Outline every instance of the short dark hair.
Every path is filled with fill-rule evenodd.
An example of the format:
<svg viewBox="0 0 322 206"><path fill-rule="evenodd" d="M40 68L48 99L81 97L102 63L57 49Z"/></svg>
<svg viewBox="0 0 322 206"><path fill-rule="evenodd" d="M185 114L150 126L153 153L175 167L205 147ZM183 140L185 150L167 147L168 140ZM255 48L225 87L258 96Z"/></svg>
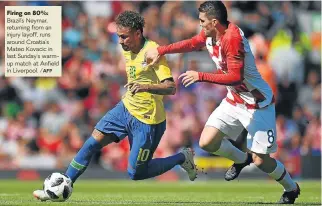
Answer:
<svg viewBox="0 0 322 206"><path fill-rule="evenodd" d="M218 19L220 23L225 24L227 24L227 10L224 4L220 1L207 1L203 3L202 3L199 8L199 12L206 13L207 18L212 17Z"/></svg>
<svg viewBox="0 0 322 206"><path fill-rule="evenodd" d="M116 17L116 24L119 26L130 28L132 29L130 30L139 30L142 32L143 32L143 28L145 24L145 20L144 19L139 13L132 11L124 11Z"/></svg>

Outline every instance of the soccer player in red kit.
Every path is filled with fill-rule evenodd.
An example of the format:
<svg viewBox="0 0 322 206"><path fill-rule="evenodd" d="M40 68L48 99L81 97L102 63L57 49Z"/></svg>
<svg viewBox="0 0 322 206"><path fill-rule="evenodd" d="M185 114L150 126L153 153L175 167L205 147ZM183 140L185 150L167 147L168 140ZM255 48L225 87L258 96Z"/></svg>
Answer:
<svg viewBox="0 0 322 206"><path fill-rule="evenodd" d="M223 85L227 87L228 93L226 97L210 116L204 128L200 138L199 144L201 148L209 152L232 160L234 163L228 170L225 175L225 179L228 181L235 179L240 173L243 168L251 163L253 163L261 170L273 178L284 187L284 192L278 203L283 204L293 204L300 193L300 188L292 179L281 162L270 157L270 153L274 153L277 149L276 138L276 127L274 97L271 89L267 83L263 80L256 67L254 58L247 40L244 36L243 31L237 26L227 20L227 11L225 5L219 1L206 1L199 6L199 18L202 31L197 35L190 39L177 42L172 44L151 49L146 52L146 58L151 61L150 65L155 64L162 55L173 53L181 53L195 51L200 49L206 46L212 59L216 65L216 69L214 73L208 73L193 71L187 71L179 76L182 81L183 85L187 86L196 82L205 82ZM248 152L244 152L235 147L228 139L235 141L244 128L248 131L247 140L247 144Z"/></svg>

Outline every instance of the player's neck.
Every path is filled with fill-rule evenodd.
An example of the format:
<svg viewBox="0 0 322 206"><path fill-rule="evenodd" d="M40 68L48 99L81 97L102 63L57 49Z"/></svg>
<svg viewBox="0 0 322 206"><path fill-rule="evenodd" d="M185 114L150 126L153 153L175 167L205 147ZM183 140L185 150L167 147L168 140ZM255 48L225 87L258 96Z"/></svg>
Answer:
<svg viewBox="0 0 322 206"><path fill-rule="evenodd" d="M228 28L228 25L222 24L221 24L217 27L216 32L216 41L220 40L220 39L225 33Z"/></svg>
<svg viewBox="0 0 322 206"><path fill-rule="evenodd" d="M142 37L140 42L137 46L132 52L133 53L138 54L144 46L146 41L147 40L143 37Z"/></svg>

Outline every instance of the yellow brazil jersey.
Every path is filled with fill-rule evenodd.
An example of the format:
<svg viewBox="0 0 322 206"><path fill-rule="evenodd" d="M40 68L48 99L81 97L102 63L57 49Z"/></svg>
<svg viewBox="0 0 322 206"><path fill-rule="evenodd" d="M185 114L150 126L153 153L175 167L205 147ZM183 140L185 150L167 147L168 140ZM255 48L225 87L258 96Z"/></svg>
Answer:
<svg viewBox="0 0 322 206"><path fill-rule="evenodd" d="M159 46L154 42L146 39L144 46L138 54L135 54L130 51L122 51L125 58L126 64L127 82L136 82L140 84L159 84L163 80L172 77L170 69L164 56L157 65L153 66L153 68L146 68L147 63L145 61L145 53L148 48L155 47ZM134 95L128 90L123 97L122 100L125 106L130 113L140 121L147 124L156 124L160 123L164 121L166 116L164 107L163 102L163 96L161 95L152 94L147 92L139 92Z"/></svg>

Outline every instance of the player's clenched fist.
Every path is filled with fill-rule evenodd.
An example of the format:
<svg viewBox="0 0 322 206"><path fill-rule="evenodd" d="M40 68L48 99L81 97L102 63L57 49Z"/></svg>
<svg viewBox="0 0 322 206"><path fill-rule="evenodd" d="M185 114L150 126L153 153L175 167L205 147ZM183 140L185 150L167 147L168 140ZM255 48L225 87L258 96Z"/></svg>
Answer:
<svg viewBox="0 0 322 206"><path fill-rule="evenodd" d="M157 48L153 47L155 48L151 48L146 51L145 56L146 61L148 64L148 66L152 66L156 64L159 60L161 56L159 54Z"/></svg>
<svg viewBox="0 0 322 206"><path fill-rule="evenodd" d="M199 76L198 72L194 71L186 71L186 72L182 74L177 78L180 79L182 78L182 80L181 80L184 86L186 87L198 81L199 81Z"/></svg>
<svg viewBox="0 0 322 206"><path fill-rule="evenodd" d="M140 92L147 92L148 90L148 85L144 84L140 84L135 82L130 82L128 83L124 86L124 87L128 89L132 94L133 95Z"/></svg>

